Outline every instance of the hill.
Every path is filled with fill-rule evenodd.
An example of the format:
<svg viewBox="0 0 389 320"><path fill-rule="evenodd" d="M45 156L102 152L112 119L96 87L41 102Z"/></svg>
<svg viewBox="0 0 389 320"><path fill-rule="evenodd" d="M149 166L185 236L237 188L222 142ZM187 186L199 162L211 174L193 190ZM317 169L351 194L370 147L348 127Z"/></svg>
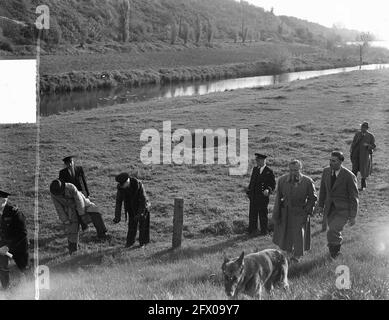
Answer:
<svg viewBox="0 0 389 320"><path fill-rule="evenodd" d="M202 44L214 41L253 41L268 40L286 42L295 42L327 46L329 42L353 41L359 32L329 28L293 17L277 16L272 13L243 1L242 4L232 0L108 0L101 1L92 0L14 0L0 2L0 42L9 44L8 48L14 45L32 45L34 38L34 24L36 18L35 9L38 5L47 4L50 9L50 30L44 33L44 39L47 45L54 47L61 44L75 44L80 45L113 42L156 42L161 41L169 44L173 42ZM8 19L25 22L26 25L14 23Z"/></svg>

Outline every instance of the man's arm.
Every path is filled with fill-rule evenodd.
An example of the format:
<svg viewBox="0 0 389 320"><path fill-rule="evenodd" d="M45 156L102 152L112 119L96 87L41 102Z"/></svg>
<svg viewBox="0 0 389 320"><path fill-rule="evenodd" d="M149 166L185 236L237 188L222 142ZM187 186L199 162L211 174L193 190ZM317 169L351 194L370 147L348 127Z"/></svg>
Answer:
<svg viewBox="0 0 389 320"><path fill-rule="evenodd" d="M355 219L357 215L359 204L359 194L357 184L357 179L355 175L354 174L350 174L347 180L347 189L348 191L350 204L349 219Z"/></svg>
<svg viewBox="0 0 389 320"><path fill-rule="evenodd" d="M269 179L268 188L270 193L271 193L275 190L276 184L275 176L272 170L270 170Z"/></svg>
<svg viewBox="0 0 389 320"><path fill-rule="evenodd" d="M55 208L57 212L59 219L65 224L70 222L69 218L66 213L62 205L55 197L56 196L51 195L52 200Z"/></svg>
<svg viewBox="0 0 389 320"><path fill-rule="evenodd" d="M116 198L115 212L115 216L113 221L116 223L120 222L121 219L122 203L124 199L122 192L118 189L117 191Z"/></svg>
<svg viewBox="0 0 389 320"><path fill-rule="evenodd" d="M84 168L80 167L80 177L84 186L86 195L86 197L89 197L90 194L89 191L86 180L83 169Z"/></svg>
<svg viewBox="0 0 389 320"><path fill-rule="evenodd" d="M249 197L250 193L250 189L251 191L253 187L254 179L255 168L253 168L251 175L249 185L246 193Z"/></svg>
<svg viewBox="0 0 389 320"><path fill-rule="evenodd" d="M140 181L138 181L138 193L137 191L138 203L137 214L141 215L142 213L143 215L149 205L149 201L142 182Z"/></svg>
<svg viewBox="0 0 389 320"><path fill-rule="evenodd" d="M316 189L314 183L312 179L309 179L308 186L307 202L305 206L305 210L308 215L312 215L313 211L313 209L315 206L317 200L317 196Z"/></svg>
<svg viewBox="0 0 389 320"><path fill-rule="evenodd" d="M320 208L324 208L324 204L327 196L327 192L325 182L325 168L324 170L321 179L321 181L319 195L318 207Z"/></svg>

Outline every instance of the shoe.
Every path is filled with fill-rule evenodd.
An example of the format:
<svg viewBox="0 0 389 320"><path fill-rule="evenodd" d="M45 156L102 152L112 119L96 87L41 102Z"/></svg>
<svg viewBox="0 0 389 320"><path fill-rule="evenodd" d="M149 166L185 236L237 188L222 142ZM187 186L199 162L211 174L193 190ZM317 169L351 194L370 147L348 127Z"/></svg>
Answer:
<svg viewBox="0 0 389 320"><path fill-rule="evenodd" d="M134 244L134 242L130 243L126 243L125 248L129 248L133 246Z"/></svg>
<svg viewBox="0 0 389 320"><path fill-rule="evenodd" d="M98 240L103 241L107 241L112 239L112 236L109 234L103 234L105 235L98 236Z"/></svg>

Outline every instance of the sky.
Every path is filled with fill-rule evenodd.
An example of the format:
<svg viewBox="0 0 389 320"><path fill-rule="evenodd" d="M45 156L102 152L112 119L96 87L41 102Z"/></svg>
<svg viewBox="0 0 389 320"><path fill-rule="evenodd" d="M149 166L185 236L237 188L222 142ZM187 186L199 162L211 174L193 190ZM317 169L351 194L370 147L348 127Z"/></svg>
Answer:
<svg viewBox="0 0 389 320"><path fill-rule="evenodd" d="M340 24L349 29L353 29L361 31L369 31L380 36L381 40L389 40L389 0L371 0L367 1L353 0L261 0L245 0L245 1L263 8L268 12L272 6L276 15L287 15L292 16L321 24L330 28L335 24Z"/></svg>
<svg viewBox="0 0 389 320"><path fill-rule="evenodd" d="M36 123L36 60L0 60L0 68L1 72L0 83L0 95L1 99L0 108L0 123Z"/></svg>

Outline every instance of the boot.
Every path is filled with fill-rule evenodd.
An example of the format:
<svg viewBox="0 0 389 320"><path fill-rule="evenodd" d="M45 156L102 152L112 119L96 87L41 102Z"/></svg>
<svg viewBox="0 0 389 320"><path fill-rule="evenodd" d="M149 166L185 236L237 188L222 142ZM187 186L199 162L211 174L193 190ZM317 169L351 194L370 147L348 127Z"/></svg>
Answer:
<svg viewBox="0 0 389 320"><path fill-rule="evenodd" d="M68 241L68 246L69 254L71 255L78 250L78 245L77 243L69 242Z"/></svg>
<svg viewBox="0 0 389 320"><path fill-rule="evenodd" d="M340 252L341 245L329 245L331 244L328 245L329 249L330 257L335 260L338 256L339 256Z"/></svg>
<svg viewBox="0 0 389 320"><path fill-rule="evenodd" d="M361 189L364 190L367 188L366 180L367 179L363 178L361 180Z"/></svg>

